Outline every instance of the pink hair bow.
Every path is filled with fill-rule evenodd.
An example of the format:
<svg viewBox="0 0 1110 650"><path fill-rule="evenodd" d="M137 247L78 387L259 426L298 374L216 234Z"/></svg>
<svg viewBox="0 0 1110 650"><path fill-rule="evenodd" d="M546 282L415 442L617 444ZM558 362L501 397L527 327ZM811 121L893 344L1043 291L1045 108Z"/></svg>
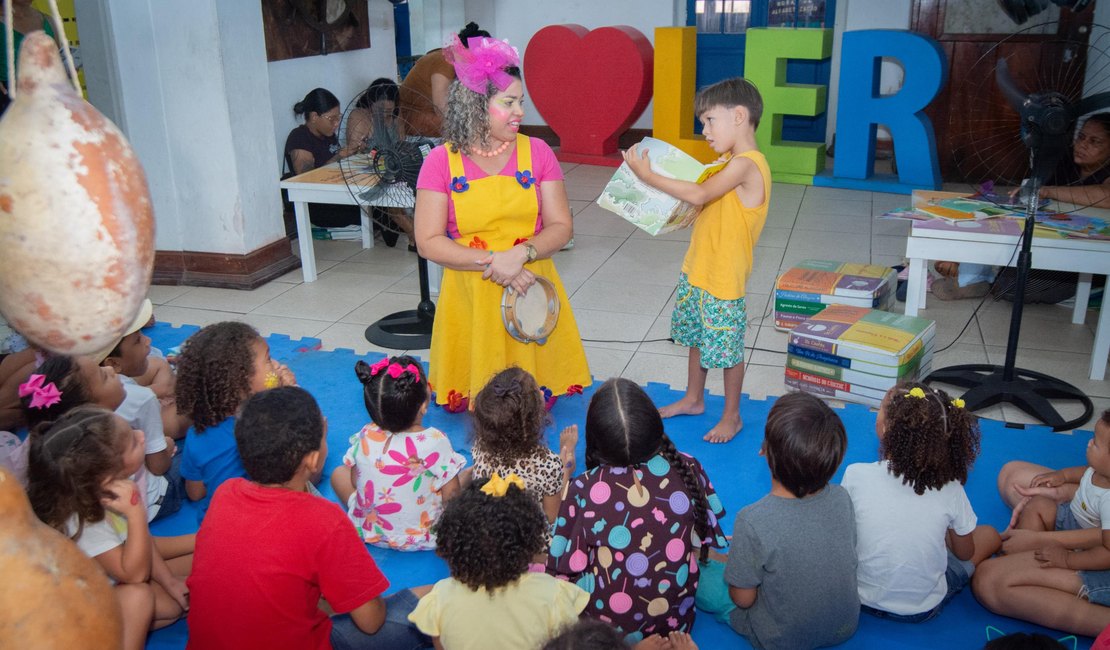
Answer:
<svg viewBox="0 0 1110 650"><path fill-rule="evenodd" d="M33 396L28 407L39 409L47 408L60 402L62 394L53 382L45 383L45 375L32 374L27 381L18 387L18 394L21 398L29 395Z"/></svg>
<svg viewBox="0 0 1110 650"><path fill-rule="evenodd" d="M464 46L457 35L453 35L451 41L444 47L444 59L453 65L459 82L471 91L483 95L487 93L487 82L492 84L500 91L504 91L512 83L513 78L503 70L507 67L519 67L520 63L519 51L506 41L484 37L470 37L467 42L468 47Z"/></svg>
<svg viewBox="0 0 1110 650"><path fill-rule="evenodd" d="M384 358L370 366L370 372L371 376L374 376L389 366L389 358Z"/></svg>
<svg viewBox="0 0 1110 650"><path fill-rule="evenodd" d="M388 366L387 371L390 376L395 379L399 378L403 373L408 372L418 378L420 377L419 370L414 364L410 363L403 367L400 364L394 363Z"/></svg>

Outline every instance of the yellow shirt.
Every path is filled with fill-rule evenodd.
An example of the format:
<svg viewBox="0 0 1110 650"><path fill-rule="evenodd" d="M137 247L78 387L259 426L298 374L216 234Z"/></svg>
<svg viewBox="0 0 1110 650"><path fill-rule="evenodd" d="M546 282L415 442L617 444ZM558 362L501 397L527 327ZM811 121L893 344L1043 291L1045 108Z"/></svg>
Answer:
<svg viewBox="0 0 1110 650"><path fill-rule="evenodd" d="M589 595L578 586L543 573L525 573L517 581L490 594L483 588L475 591L453 578L439 580L408 617L422 633L439 638L444 650L516 650L540 647L564 627L575 622L588 603Z"/></svg>
<svg viewBox="0 0 1110 650"><path fill-rule="evenodd" d="M744 206L734 190L705 205L694 224L689 248L682 265L682 272L686 274L691 285L702 289L720 300L733 300L744 297L746 281L751 271L754 248L765 223L771 191L771 174L765 158L761 152L754 150L736 156L747 158L756 164L763 178L764 198L761 204L751 208Z"/></svg>

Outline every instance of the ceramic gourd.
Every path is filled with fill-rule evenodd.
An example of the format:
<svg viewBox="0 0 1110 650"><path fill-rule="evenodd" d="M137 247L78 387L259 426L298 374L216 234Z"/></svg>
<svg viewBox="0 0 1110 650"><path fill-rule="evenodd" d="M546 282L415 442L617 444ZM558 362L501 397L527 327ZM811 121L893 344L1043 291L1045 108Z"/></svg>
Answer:
<svg viewBox="0 0 1110 650"><path fill-rule="evenodd" d="M121 132L73 89L64 72L55 40L40 31L26 36L20 50L16 97L0 121L0 313L12 326L34 344L62 354L88 354L115 344L133 319L149 287L154 257L152 208L145 177L138 159Z"/></svg>
<svg viewBox="0 0 1110 650"><path fill-rule="evenodd" d="M120 612L113 589L99 565L81 552L73 541L41 522L35 517L22 487L10 472L0 467L0 572L4 586L0 590L0 647L70 650L78 648L120 648L122 627Z"/></svg>

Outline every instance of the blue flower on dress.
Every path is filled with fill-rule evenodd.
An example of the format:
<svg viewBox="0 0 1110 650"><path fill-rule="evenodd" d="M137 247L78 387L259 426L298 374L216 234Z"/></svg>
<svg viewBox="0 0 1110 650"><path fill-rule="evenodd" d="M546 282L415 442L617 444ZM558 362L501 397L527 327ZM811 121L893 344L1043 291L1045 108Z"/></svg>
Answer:
<svg viewBox="0 0 1110 650"><path fill-rule="evenodd" d="M460 176L456 177L453 177L451 181L451 187L452 191L459 193L467 191L469 188L469 184L465 176Z"/></svg>
<svg viewBox="0 0 1110 650"><path fill-rule="evenodd" d="M528 189L534 185L536 180L530 170L524 170L522 171L517 171L515 175L517 180L524 189Z"/></svg>

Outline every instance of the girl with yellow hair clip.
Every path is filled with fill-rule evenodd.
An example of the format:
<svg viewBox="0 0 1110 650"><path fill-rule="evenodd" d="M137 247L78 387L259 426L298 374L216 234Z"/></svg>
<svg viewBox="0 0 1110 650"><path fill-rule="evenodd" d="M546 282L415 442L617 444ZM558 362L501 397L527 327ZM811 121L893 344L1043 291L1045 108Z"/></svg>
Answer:
<svg viewBox="0 0 1110 650"><path fill-rule="evenodd" d="M842 483L851 496L855 512L857 536L857 581L862 610L878 617L907 622L922 622L935 617L952 597L968 584L977 565L997 551L1002 543L995 528L979 524L963 487L980 448L980 430L976 419L959 400L917 382L893 387L885 396L876 419L880 459L873 463L858 463L847 466Z"/></svg>

